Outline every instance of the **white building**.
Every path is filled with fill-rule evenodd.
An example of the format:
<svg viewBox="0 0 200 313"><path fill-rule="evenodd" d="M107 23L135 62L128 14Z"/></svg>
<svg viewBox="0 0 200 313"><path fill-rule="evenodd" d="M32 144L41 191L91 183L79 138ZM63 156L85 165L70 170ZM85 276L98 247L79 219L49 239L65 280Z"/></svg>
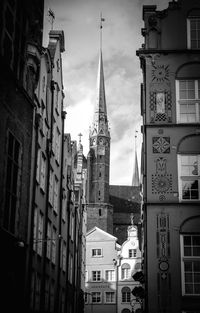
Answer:
<svg viewBox="0 0 200 313"><path fill-rule="evenodd" d="M122 244L121 249L119 253L117 262L118 272L118 284L117 288L118 292L117 297L117 313L128 313L132 312L140 312L140 308L141 306L139 300L132 295L132 291L135 287L139 285L139 283L134 281L132 276L138 271L140 271L141 267L141 252L139 249L139 242L137 234L137 228L133 225L128 227L128 237L126 241Z"/></svg>

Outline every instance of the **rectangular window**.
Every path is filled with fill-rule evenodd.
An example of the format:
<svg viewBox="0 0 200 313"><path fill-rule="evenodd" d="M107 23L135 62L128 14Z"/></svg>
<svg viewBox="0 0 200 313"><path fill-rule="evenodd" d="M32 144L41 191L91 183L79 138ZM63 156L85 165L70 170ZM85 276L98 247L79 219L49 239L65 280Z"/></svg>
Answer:
<svg viewBox="0 0 200 313"><path fill-rule="evenodd" d="M40 186L43 191L45 191L45 187L46 173L46 159L43 153L41 156L41 161L40 176Z"/></svg>
<svg viewBox="0 0 200 313"><path fill-rule="evenodd" d="M98 257L102 256L102 249L92 249L92 257Z"/></svg>
<svg viewBox="0 0 200 313"><path fill-rule="evenodd" d="M39 213L38 222L38 230L37 245L37 251L40 256L42 255L43 238L43 215L40 211Z"/></svg>
<svg viewBox="0 0 200 313"><path fill-rule="evenodd" d="M106 270L105 273L105 279L108 281L114 281L115 279L115 271L113 270Z"/></svg>
<svg viewBox="0 0 200 313"><path fill-rule="evenodd" d="M52 245L51 250L52 248L52 254L51 259L53 264L57 263L56 262L56 230L53 226L52 240L53 239L52 241L51 239Z"/></svg>
<svg viewBox="0 0 200 313"><path fill-rule="evenodd" d="M176 84L177 94L177 123L199 123L200 121L200 91L199 93L200 87L200 80L177 80Z"/></svg>
<svg viewBox="0 0 200 313"><path fill-rule="evenodd" d="M36 167L37 165L36 174L36 180L39 184L40 182L40 169L41 165L40 167L41 161L41 150L42 149L38 148L37 155L37 163Z"/></svg>
<svg viewBox="0 0 200 313"><path fill-rule="evenodd" d="M62 257L62 269L65 273L66 269L66 242L63 242Z"/></svg>
<svg viewBox="0 0 200 313"><path fill-rule="evenodd" d="M53 187L54 189L53 182L53 171L54 170L50 169L49 184L49 200L50 204L53 204Z"/></svg>
<svg viewBox="0 0 200 313"><path fill-rule="evenodd" d="M190 234L181 236L181 245L182 265L182 291L183 295L200 295L200 235L188 235Z"/></svg>
<svg viewBox="0 0 200 313"><path fill-rule="evenodd" d="M20 179L21 163L21 149L19 141L9 132L8 135L8 140L7 161L6 178L6 182L5 189L6 187L5 207L4 212L3 223L4 227L12 233L16 232L15 231L15 228L17 208L19 200Z"/></svg>
<svg viewBox="0 0 200 313"><path fill-rule="evenodd" d="M92 281L101 281L101 271L92 271Z"/></svg>
<svg viewBox="0 0 200 313"><path fill-rule="evenodd" d="M60 141L61 137L60 132L57 126L56 131L55 146L55 157L58 163L59 163L60 159Z"/></svg>
<svg viewBox="0 0 200 313"><path fill-rule="evenodd" d="M53 208L56 213L58 213L58 180L56 176L54 178L54 188L53 203Z"/></svg>
<svg viewBox="0 0 200 313"><path fill-rule="evenodd" d="M180 200L191 201L199 200L200 198L200 155L179 155L178 157L179 173L179 194Z"/></svg>
<svg viewBox="0 0 200 313"><path fill-rule="evenodd" d="M92 292L92 303L101 303L101 292Z"/></svg>
<svg viewBox="0 0 200 313"><path fill-rule="evenodd" d="M69 281L72 285L73 277L73 258L71 254L69 254L68 265L68 273Z"/></svg>
<svg viewBox="0 0 200 313"><path fill-rule="evenodd" d="M128 268L122 268L122 279L129 279L130 277L130 269Z"/></svg>
<svg viewBox="0 0 200 313"><path fill-rule="evenodd" d="M135 249L129 249L129 258L132 258L136 257L137 253L137 250Z"/></svg>
<svg viewBox="0 0 200 313"><path fill-rule="evenodd" d="M200 49L200 17L196 16L191 16L188 20L188 48L191 49Z"/></svg>
<svg viewBox="0 0 200 313"><path fill-rule="evenodd" d="M122 292L122 302L125 303L130 303L131 297L130 291L124 291L126 292Z"/></svg>
<svg viewBox="0 0 200 313"><path fill-rule="evenodd" d="M51 246L52 232L51 223L52 222L48 221L47 226L47 246L46 255L49 260L51 259Z"/></svg>
<svg viewBox="0 0 200 313"><path fill-rule="evenodd" d="M38 214L37 216L38 211L36 207L34 209L34 213L33 228L33 250L36 251L37 251L37 241L36 243L37 235L37 218Z"/></svg>
<svg viewBox="0 0 200 313"><path fill-rule="evenodd" d="M67 203L67 192L63 187L62 192L62 219L65 223L66 219L66 215Z"/></svg>
<svg viewBox="0 0 200 313"><path fill-rule="evenodd" d="M115 293L113 292L105 292L105 303L115 303Z"/></svg>

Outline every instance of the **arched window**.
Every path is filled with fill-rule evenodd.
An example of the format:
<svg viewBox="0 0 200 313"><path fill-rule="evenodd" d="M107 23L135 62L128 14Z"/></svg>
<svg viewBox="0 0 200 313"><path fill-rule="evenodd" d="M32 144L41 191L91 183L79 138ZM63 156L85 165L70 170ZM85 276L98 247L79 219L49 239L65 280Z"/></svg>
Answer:
<svg viewBox="0 0 200 313"><path fill-rule="evenodd" d="M194 9L189 12L187 22L187 43L188 49L200 49L200 10L198 9Z"/></svg>
<svg viewBox="0 0 200 313"><path fill-rule="evenodd" d="M200 135L194 135L192 136L188 136L182 139L183 140L179 143L178 150L178 165L179 187L179 201L200 201Z"/></svg>
<svg viewBox="0 0 200 313"><path fill-rule="evenodd" d="M200 232L199 228L200 222L200 216L196 216L185 221L182 225L180 230L181 250L181 261L182 283L182 294L187 296L196 295L194 296L200 295Z"/></svg>
<svg viewBox="0 0 200 313"><path fill-rule="evenodd" d="M125 303L129 303L131 298L131 291L129 287L123 287L121 291L122 293L122 302Z"/></svg>
<svg viewBox="0 0 200 313"><path fill-rule="evenodd" d="M123 265L122 263L121 271L121 275L122 279L126 279L130 278L130 265L126 263L124 263Z"/></svg>
<svg viewBox="0 0 200 313"><path fill-rule="evenodd" d="M177 123L200 123L200 63L196 62L197 63L192 63L183 65L176 74L176 97L177 119Z"/></svg>

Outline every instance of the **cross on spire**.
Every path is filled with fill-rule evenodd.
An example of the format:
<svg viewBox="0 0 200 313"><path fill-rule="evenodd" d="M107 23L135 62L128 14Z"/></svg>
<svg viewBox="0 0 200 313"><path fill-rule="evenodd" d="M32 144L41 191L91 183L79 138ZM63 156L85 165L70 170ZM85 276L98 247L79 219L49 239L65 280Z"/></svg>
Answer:
<svg viewBox="0 0 200 313"><path fill-rule="evenodd" d="M102 48L102 29L103 27L102 22L106 21L104 20L106 19L102 17L102 11L100 14L100 51Z"/></svg>
<svg viewBox="0 0 200 313"><path fill-rule="evenodd" d="M81 137L84 136L80 133L78 134L79 138L79 143L81 143Z"/></svg>

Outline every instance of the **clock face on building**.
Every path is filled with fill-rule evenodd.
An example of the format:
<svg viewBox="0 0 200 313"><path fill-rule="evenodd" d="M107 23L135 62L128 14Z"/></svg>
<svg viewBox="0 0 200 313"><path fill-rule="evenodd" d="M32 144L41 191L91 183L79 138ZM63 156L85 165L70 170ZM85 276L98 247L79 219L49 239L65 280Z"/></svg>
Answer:
<svg viewBox="0 0 200 313"><path fill-rule="evenodd" d="M99 138L99 144L102 145L104 144L104 142L103 138Z"/></svg>
<svg viewBox="0 0 200 313"><path fill-rule="evenodd" d="M165 80L169 80L169 67L164 65L157 65L159 66L155 66L152 71L152 75L153 79L152 78L153 82L155 80L158 82L164 82Z"/></svg>

